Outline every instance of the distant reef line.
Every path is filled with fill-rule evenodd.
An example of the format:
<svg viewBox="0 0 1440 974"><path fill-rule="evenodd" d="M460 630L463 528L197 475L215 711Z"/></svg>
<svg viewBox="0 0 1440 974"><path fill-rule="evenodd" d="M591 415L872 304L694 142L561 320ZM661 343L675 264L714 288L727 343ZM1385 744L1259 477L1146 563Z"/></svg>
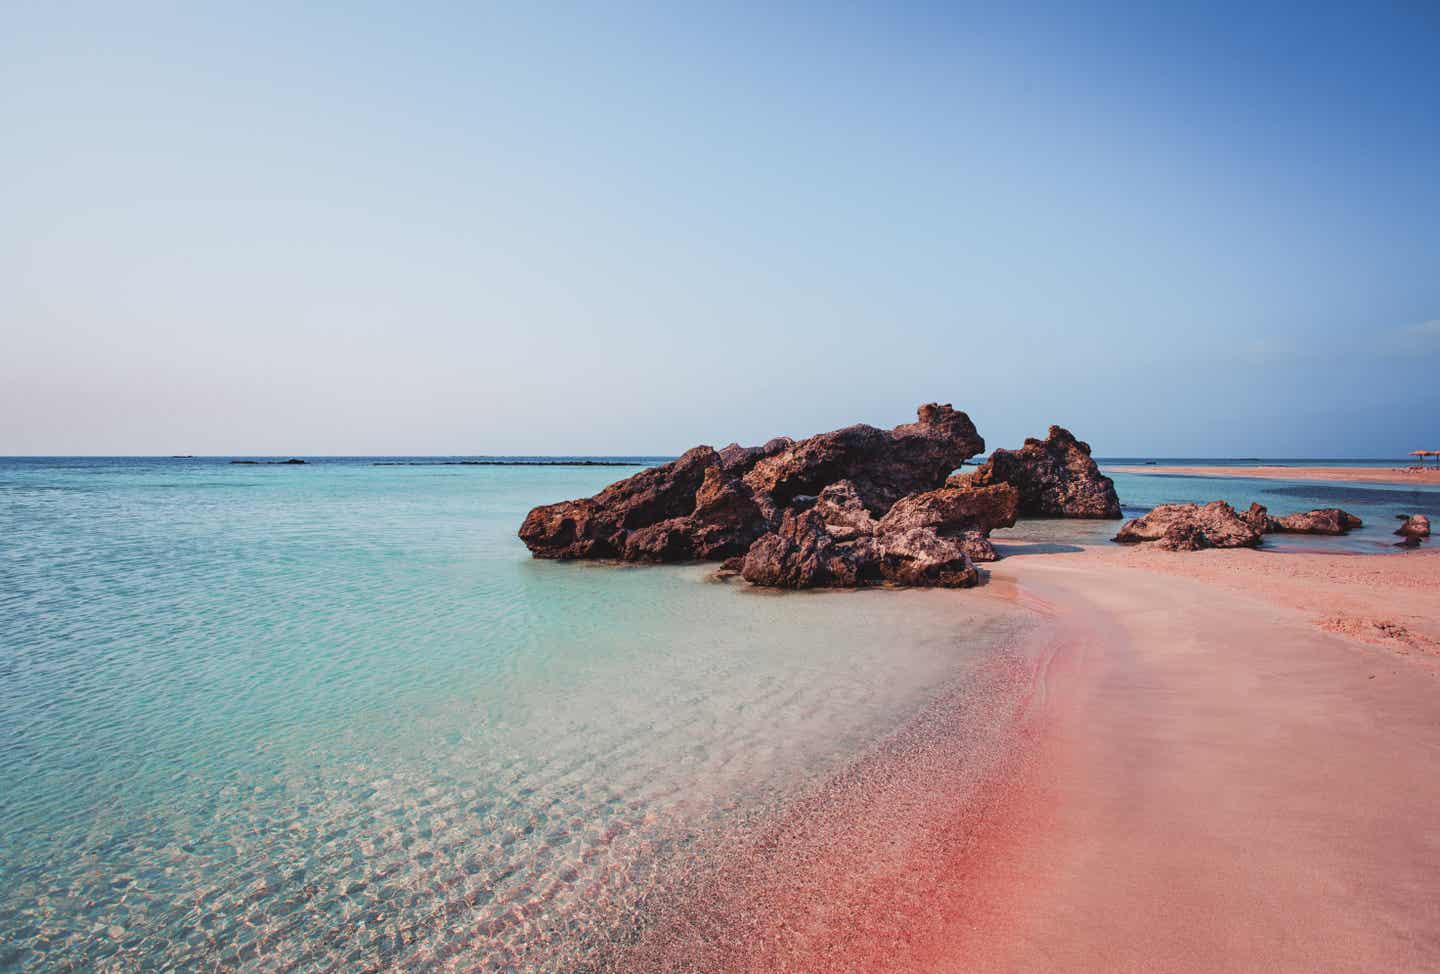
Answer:
<svg viewBox="0 0 1440 974"><path fill-rule="evenodd" d="M535 466L592 467L648 467L649 463L640 461L595 460L462 460L458 461L374 461L371 466Z"/></svg>
<svg viewBox="0 0 1440 974"><path fill-rule="evenodd" d="M649 461L599 460L496 460L372 461L371 466L530 466L556 467L646 467L651 465ZM270 460L237 459L228 461L233 465L307 465L307 461L302 459ZM191 459L177 456L173 459Z"/></svg>

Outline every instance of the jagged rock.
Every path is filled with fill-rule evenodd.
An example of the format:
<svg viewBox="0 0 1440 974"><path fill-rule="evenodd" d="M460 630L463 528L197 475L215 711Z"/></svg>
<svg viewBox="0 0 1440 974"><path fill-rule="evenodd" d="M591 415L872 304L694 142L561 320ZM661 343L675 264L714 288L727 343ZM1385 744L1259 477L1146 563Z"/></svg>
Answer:
<svg viewBox="0 0 1440 974"><path fill-rule="evenodd" d="M1277 518L1268 518L1269 525L1266 530L1271 532L1340 535L1363 525L1361 519L1339 508L1328 508L1293 514Z"/></svg>
<svg viewBox="0 0 1440 974"><path fill-rule="evenodd" d="M1018 510L1019 492L1010 484L997 484L984 487L943 487L901 498L878 523L880 531L920 526L928 526L943 529L981 528L987 530L1014 525Z"/></svg>
<svg viewBox="0 0 1440 974"><path fill-rule="evenodd" d="M898 584L916 586L968 587L978 584L979 574L966 552L964 540L958 537L941 536L934 528L918 527L909 529L887 532L875 539L873 553L883 577Z"/></svg>
<svg viewBox="0 0 1440 974"><path fill-rule="evenodd" d="M941 536L956 539L971 561L995 561L997 556L988 536L993 528L1013 526L1018 506L1018 491L1010 484L996 484L985 487L946 487L901 498L877 525L876 534L879 538L920 528L931 529Z"/></svg>
<svg viewBox="0 0 1440 974"><path fill-rule="evenodd" d="M1028 438L1019 450L996 449L988 461L960 481L977 487L1001 483L1011 484L1019 490L1019 515L1035 517L1115 518L1123 516L1112 479L1102 475L1092 458L1090 446L1062 427L1050 426L1046 440Z"/></svg>
<svg viewBox="0 0 1440 974"><path fill-rule="evenodd" d="M620 556L625 560L662 563L692 560L696 557L693 542L693 524L689 517L670 519L629 532L621 532L617 534L621 548Z"/></svg>
<svg viewBox="0 0 1440 974"><path fill-rule="evenodd" d="M537 558L623 558L629 533L693 513L697 494L709 469L722 463L718 453L706 445L693 448L676 460L643 471L608 487L593 497L534 508L523 523L518 534ZM647 539L631 549L637 553L666 550Z"/></svg>
<svg viewBox="0 0 1440 974"><path fill-rule="evenodd" d="M718 466L708 469L696 496L696 507L690 518L690 526L693 536L693 557L706 560L720 559L743 554L758 537L780 520L780 513L768 496L755 494L739 477L731 475Z"/></svg>
<svg viewBox="0 0 1440 974"><path fill-rule="evenodd" d="M728 476L719 464L705 467L700 485L693 498L694 508L690 514L671 518L631 530L617 530L609 535L609 544L618 549L618 557L624 560L662 563L695 560L720 560L744 553L755 540L779 519L779 514L766 497L757 498L738 477ZM554 557L598 557L594 555L561 555ZM578 506L584 502L568 502Z"/></svg>
<svg viewBox="0 0 1440 974"><path fill-rule="evenodd" d="M770 439L763 446L753 447L744 447L736 443L732 443L718 451L724 470L737 476L744 475L758 460L775 454L794 445L793 439L783 436Z"/></svg>
<svg viewBox="0 0 1440 974"><path fill-rule="evenodd" d="M722 572L738 572L753 584L790 588L863 585L886 581L907 585L968 586L980 577L974 563L997 557L988 537L993 528L1012 525L1022 508L1023 489L1004 481L978 486L945 484L947 475L985 446L968 417L947 405L929 404L919 408L916 421L887 431L860 425L795 441L781 436L759 447L694 448L675 461L642 472L610 486L593 497L537 507L526 518L519 535L537 558L612 558L642 562L722 560Z"/></svg>
<svg viewBox="0 0 1440 974"><path fill-rule="evenodd" d="M1410 539L1419 539L1429 537L1431 533L1429 518L1424 514L1404 515L1404 521L1396 531L1396 535Z"/></svg>
<svg viewBox="0 0 1440 974"><path fill-rule="evenodd" d="M1263 533L1268 533L1277 530L1274 519L1269 516L1267 506L1252 502L1248 510L1237 515L1257 531Z"/></svg>
<svg viewBox="0 0 1440 974"><path fill-rule="evenodd" d="M850 587L859 583L861 576L861 565L870 561L868 550L857 551L854 546L840 544L830 535L820 512L813 508L803 511L787 510L777 531L765 534L750 547L741 568L742 577L750 583L763 586L798 589L826 586ZM870 542L866 539L859 543L867 549Z"/></svg>
<svg viewBox="0 0 1440 974"><path fill-rule="evenodd" d="M917 422L898 426L888 432L863 424L806 438L772 456L759 460L743 478L755 491L767 493L783 508L802 495L818 495L826 486L841 480L851 481L865 506L875 515L882 515L902 496L940 486L948 474L984 448L984 442L967 415L949 405L928 404L919 408Z"/></svg>
<svg viewBox="0 0 1440 974"><path fill-rule="evenodd" d="M968 417L947 405L920 406L917 422L884 431L861 425L796 441L782 436L757 447L726 446L721 452L701 445L676 460L641 472L589 498L538 507L529 513L518 534L537 558L605 558L658 562L726 558L744 554L755 540L779 527L786 507L804 506L802 500L849 476L855 500L868 511L880 516L902 495L939 486L949 472L984 446Z"/></svg>
<svg viewBox="0 0 1440 974"><path fill-rule="evenodd" d="M878 521L873 518L852 482L844 480L826 487L817 498L797 497L780 530L764 536L749 550L742 574L751 583L800 589L820 585L855 585L884 580L906 585L963 587L975 584L979 576L973 561L993 561L996 556L987 536L992 528L1014 524L1018 492L1006 483L984 488L944 487L902 498Z"/></svg>
<svg viewBox="0 0 1440 974"><path fill-rule="evenodd" d="M862 501L854 484L846 479L826 487L811 506L821 518L828 533L837 541L844 542L872 536L876 526L875 520Z"/></svg>
<svg viewBox="0 0 1440 974"><path fill-rule="evenodd" d="M1335 535L1345 534L1350 530L1363 526L1361 519L1339 508L1318 509L1279 517L1270 516L1266 507L1257 503L1252 503L1247 511L1240 513L1240 517L1261 533L1297 533Z"/></svg>
<svg viewBox="0 0 1440 974"><path fill-rule="evenodd" d="M1170 550L1198 550L1204 548L1254 547L1260 543L1262 532L1224 501L1215 501L1203 506L1192 504L1159 505L1142 517L1128 521L1112 540L1121 543L1153 543Z"/></svg>

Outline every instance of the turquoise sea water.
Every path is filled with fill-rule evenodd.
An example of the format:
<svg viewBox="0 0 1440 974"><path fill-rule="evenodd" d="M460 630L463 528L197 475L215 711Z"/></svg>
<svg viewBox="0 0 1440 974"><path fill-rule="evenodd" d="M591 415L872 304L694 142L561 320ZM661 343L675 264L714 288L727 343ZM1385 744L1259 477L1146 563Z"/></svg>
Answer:
<svg viewBox="0 0 1440 974"><path fill-rule="evenodd" d="M369 461L324 461L293 467L168 460L0 460L0 970L580 970L590 950L644 917L639 904L662 889L717 836L778 809L955 683L1016 620L961 593L884 592L777 597L707 580L706 568L618 568L533 562L514 534L532 504L590 493L627 472L619 468L372 466Z"/></svg>
<svg viewBox="0 0 1440 974"><path fill-rule="evenodd" d="M1320 460L1286 459L1246 460L1195 458L1157 460L1154 473L1140 474L1116 472L1111 467L1142 465L1145 459L1100 458L1101 469L1113 477L1126 517L1135 517L1160 504L1222 500L1243 511L1252 502L1262 503L1276 516L1319 508L1340 507L1361 518L1364 526L1342 537L1269 535L1263 547L1276 550L1335 551L1362 554L1393 553L1398 514L1421 513L1440 518L1440 487L1432 480L1427 485L1369 484L1301 480L1291 481L1239 476L1245 466L1271 465L1351 467L1406 466L1404 462L1392 460ZM1013 528L995 532L996 541L1026 539L1083 544L1106 543L1118 525L1111 521L1048 520L1022 522ZM1201 477L1166 473L1166 467L1223 466L1236 468L1237 476Z"/></svg>
<svg viewBox="0 0 1440 974"><path fill-rule="evenodd" d="M0 970L581 970L602 944L644 921L646 907L716 840L778 812L948 689L967 680L989 651L1024 624L1017 610L962 592L879 592L772 595L710 581L705 567L625 568L533 562L514 533L532 505L591 493L630 471L614 467L380 466L363 457L290 466L237 466L210 459L0 459ZM1279 512L1338 504L1380 524L1372 535L1313 542L1380 552L1394 509L1437 510L1436 492L1122 475L1116 479L1128 510L1174 499L1257 499ZM1052 526L1056 538L1113 534L1114 522Z"/></svg>

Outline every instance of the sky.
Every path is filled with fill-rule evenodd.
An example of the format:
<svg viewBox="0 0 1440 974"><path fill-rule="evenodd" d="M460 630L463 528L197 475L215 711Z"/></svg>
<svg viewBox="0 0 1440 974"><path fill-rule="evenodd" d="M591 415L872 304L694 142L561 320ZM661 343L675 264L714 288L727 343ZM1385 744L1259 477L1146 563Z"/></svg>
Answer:
<svg viewBox="0 0 1440 974"><path fill-rule="evenodd" d="M1392 456L1440 444L1440 6L1421 4L498 4L8 3L0 48L0 454L674 454L692 445L909 421L920 402L950 402L971 415L993 449L1065 424L1105 456Z"/></svg>

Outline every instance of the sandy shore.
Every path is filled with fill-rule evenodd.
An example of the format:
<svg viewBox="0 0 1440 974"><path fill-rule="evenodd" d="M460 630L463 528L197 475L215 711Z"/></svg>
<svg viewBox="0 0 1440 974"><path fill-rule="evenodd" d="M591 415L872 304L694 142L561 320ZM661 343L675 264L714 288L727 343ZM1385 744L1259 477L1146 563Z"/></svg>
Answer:
<svg viewBox="0 0 1440 974"><path fill-rule="evenodd" d="M1145 550L1097 548L1070 554L1016 554L993 566L991 588L1046 600L1059 623L1064 648L1051 668L1050 721L1032 791L1048 800L1030 802L1016 826L1025 832L996 891L1008 920L958 946L949 971L1440 971L1440 774L1440 551L1369 557L1213 551L1187 555Z"/></svg>
<svg viewBox="0 0 1440 974"><path fill-rule="evenodd" d="M1440 971L1440 624L1440 550L1366 557L1239 551L1186 554L1102 546L1067 552L1015 544L990 569L988 585L953 597L1015 600L1035 610L1038 626L1021 643L997 655L994 673L934 706L705 877L697 876L686 902L671 906L613 969L632 971L1020 972L1039 971Z"/></svg>
<svg viewBox="0 0 1440 974"><path fill-rule="evenodd" d="M1304 467L1270 466L1237 467L1223 466L1106 466L1107 472L1148 475L1172 475L1347 482L1440 486L1440 471L1434 468L1421 472L1388 467Z"/></svg>

